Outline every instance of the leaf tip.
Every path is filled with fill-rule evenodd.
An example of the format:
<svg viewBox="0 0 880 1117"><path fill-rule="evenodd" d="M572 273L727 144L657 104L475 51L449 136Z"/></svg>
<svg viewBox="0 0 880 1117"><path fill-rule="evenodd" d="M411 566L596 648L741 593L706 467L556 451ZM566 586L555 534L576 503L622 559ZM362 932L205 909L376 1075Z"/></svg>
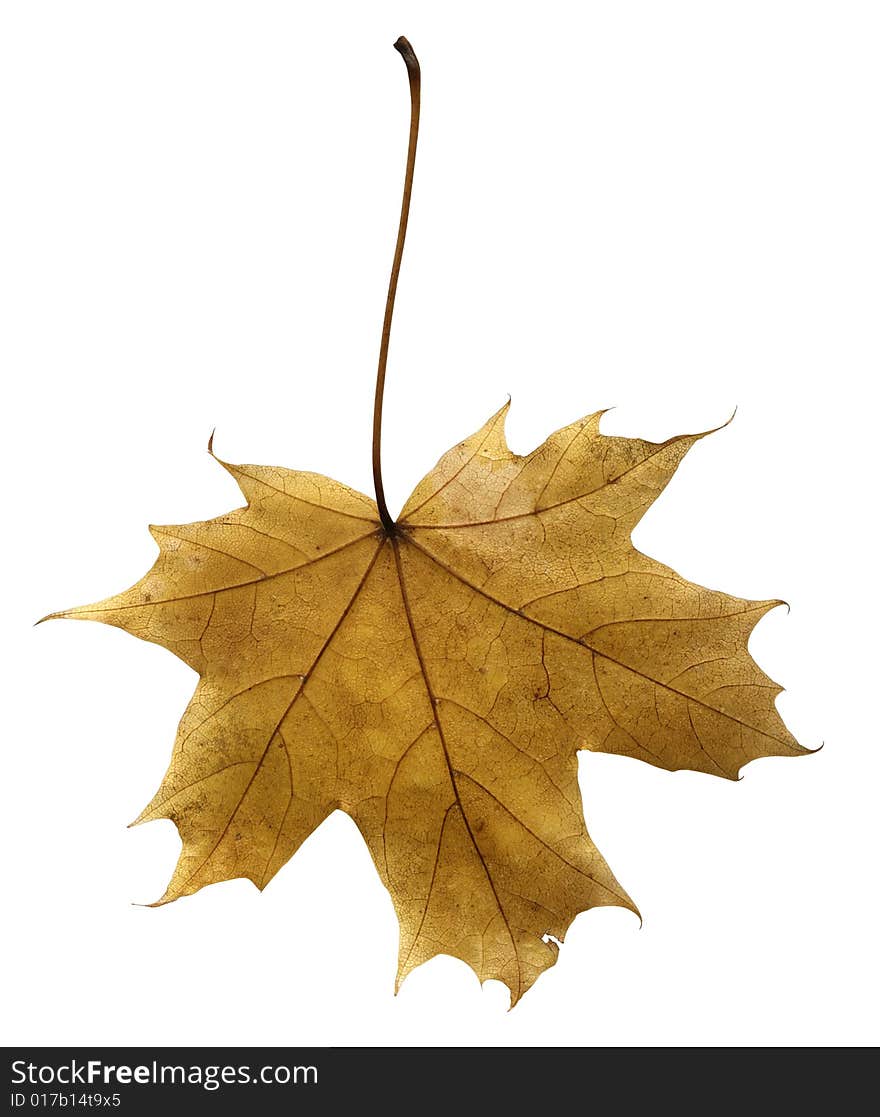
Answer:
<svg viewBox="0 0 880 1117"><path fill-rule="evenodd" d="M727 427L733 422L738 410L738 405L735 405L730 415L726 420L715 427L704 431L691 437L696 439L700 439L719 432Z"/></svg>
<svg viewBox="0 0 880 1117"><path fill-rule="evenodd" d="M156 909L167 905L191 893L174 890L174 882L172 879L163 895L156 900L149 903L134 905L151 909ZM197 891L197 888L192 891Z"/></svg>
<svg viewBox="0 0 880 1117"><path fill-rule="evenodd" d="M612 902L609 906L618 907L630 912L639 920L639 930L643 929L644 919L639 909L627 892L622 889L618 884L619 891L616 893L619 899L617 903Z"/></svg>
<svg viewBox="0 0 880 1117"><path fill-rule="evenodd" d="M34 622L33 627L36 627L47 621L55 619L75 619L77 614L80 610L76 608L71 609L56 611L47 614Z"/></svg>
<svg viewBox="0 0 880 1117"><path fill-rule="evenodd" d="M241 489L242 487L241 474L236 467L219 456L214 449L214 441L216 433L216 427L212 429L207 445L207 451L210 457L229 473L233 476ZM247 494L243 488L242 490L247 497Z"/></svg>
<svg viewBox="0 0 880 1117"><path fill-rule="evenodd" d="M498 424L499 428L498 433L500 442L503 447L507 448L506 423L512 403L512 396L508 392L506 401L498 410L490 421L493 427Z"/></svg>
<svg viewBox="0 0 880 1117"><path fill-rule="evenodd" d="M754 602L748 612L756 615L756 619L751 624L751 630L770 612L777 608L784 606L790 615L791 609L790 603L782 599L768 599Z"/></svg>
<svg viewBox="0 0 880 1117"><path fill-rule="evenodd" d="M155 821L164 818L174 821L169 816L157 813L162 804L156 802L158 795L135 817L135 819L126 825L129 830L150 821Z"/></svg>

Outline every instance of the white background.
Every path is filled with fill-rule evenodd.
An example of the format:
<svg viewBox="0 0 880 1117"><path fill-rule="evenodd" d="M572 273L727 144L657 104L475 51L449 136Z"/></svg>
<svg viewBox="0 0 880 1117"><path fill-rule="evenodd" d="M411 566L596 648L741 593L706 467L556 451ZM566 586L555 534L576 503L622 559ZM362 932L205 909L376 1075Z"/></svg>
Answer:
<svg viewBox="0 0 880 1117"><path fill-rule="evenodd" d="M23 2L4 3L0 33L3 438L4 1042L55 1044L835 1045L877 1043L877 485L880 19L875 3L426 3ZM408 114L405 69L390 45L403 32L418 49L424 73L423 135L387 384L385 482L394 510L433 462L512 394L509 442L523 452L578 415L615 404L603 430L657 439L736 420L696 447L634 536L639 547L697 582L748 597L789 600L762 622L750 645L760 664L787 687L778 708L815 757L755 761L739 783L653 769L630 759L581 754L582 788L590 831L645 918L606 908L577 918L556 965L510 1014L507 991L447 957L431 961L394 995L396 917L351 820L334 814L261 895L244 880L221 884L158 911L132 905L160 895L179 849L171 822L125 829L158 785L195 675L166 651L100 625L32 622L48 611L101 598L136 581L156 553L145 525L208 518L241 503L232 481L204 452L211 429L226 459L314 469L371 492L369 445L375 356L398 209Z"/></svg>

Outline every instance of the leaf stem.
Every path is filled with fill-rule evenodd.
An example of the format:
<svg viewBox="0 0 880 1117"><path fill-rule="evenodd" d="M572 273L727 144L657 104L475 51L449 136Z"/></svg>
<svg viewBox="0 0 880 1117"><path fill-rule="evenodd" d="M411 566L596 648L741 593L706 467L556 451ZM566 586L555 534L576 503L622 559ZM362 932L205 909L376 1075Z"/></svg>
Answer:
<svg viewBox="0 0 880 1117"><path fill-rule="evenodd" d="M377 504L382 524L389 536L395 535L395 523L387 508L381 471L381 431L384 388L392 319L410 208L420 113L420 67L416 56L408 40L401 36L393 46L401 55L407 68L411 102L411 113L408 150L403 193L396 246L391 271L382 330L375 393L372 448L373 475Z"/></svg>

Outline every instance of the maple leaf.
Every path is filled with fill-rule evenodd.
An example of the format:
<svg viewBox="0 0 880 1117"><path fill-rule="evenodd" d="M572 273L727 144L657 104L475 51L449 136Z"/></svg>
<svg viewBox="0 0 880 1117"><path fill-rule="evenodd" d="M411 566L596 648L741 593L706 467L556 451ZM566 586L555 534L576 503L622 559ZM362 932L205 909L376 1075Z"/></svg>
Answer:
<svg viewBox="0 0 880 1117"><path fill-rule="evenodd" d="M401 45L414 93L407 185L386 315L374 424L377 501L317 474L222 462L246 496L246 506L207 522L151 529L160 554L145 578L115 598L52 615L101 621L168 648L197 671L201 679L180 725L169 768L154 798L136 821L171 818L180 833L183 851L160 905L215 882L243 876L262 889L328 815L340 808L356 821L401 922L398 981L439 952L463 958L482 980L494 977L509 986L512 1005L557 958L559 942L577 913L605 904L635 908L587 834L578 786L577 751L582 748L627 755L666 769L689 769L731 778L754 757L803 754L774 708L778 688L751 659L746 646L755 623L779 601L748 601L694 585L632 547L630 533L702 433L656 443L601 434L599 413L564 428L527 456L512 454L504 438L505 405L485 426L446 454L415 490L395 523L385 508L378 451L388 333L409 202L418 115L418 70Z"/></svg>

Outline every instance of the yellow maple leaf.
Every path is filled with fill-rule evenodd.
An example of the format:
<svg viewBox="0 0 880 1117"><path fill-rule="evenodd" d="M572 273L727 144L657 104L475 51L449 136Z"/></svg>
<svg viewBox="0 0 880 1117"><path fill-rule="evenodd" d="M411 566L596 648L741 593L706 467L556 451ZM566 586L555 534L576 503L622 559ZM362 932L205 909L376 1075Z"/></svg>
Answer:
<svg viewBox="0 0 880 1117"><path fill-rule="evenodd" d="M396 523L387 515L379 465L381 407L389 329L411 190L418 111L418 68L409 46L401 41L414 95L406 189L383 338L374 422L377 502L323 476L273 467L224 464L245 495L247 506L203 523L150 528L161 550L153 568L131 589L99 603L52 615L106 622L166 647L199 672L200 682L179 727L169 770L139 821L170 818L179 829L183 850L161 904L222 880L244 876L261 889L330 813L341 808L355 821L393 900L401 928L398 980L439 952L463 958L481 978L504 981L514 1003L557 958L558 945L576 914L601 904L635 908L586 832L577 778L578 748L628 755L666 769L690 769L732 778L754 757L803 754L775 711L777 688L751 659L746 646L754 625L778 601L747 601L694 585L632 547L630 533L701 433L655 443L600 434L600 412L561 430L526 457L511 453L504 438L505 405L483 428L447 453L414 491Z"/></svg>

